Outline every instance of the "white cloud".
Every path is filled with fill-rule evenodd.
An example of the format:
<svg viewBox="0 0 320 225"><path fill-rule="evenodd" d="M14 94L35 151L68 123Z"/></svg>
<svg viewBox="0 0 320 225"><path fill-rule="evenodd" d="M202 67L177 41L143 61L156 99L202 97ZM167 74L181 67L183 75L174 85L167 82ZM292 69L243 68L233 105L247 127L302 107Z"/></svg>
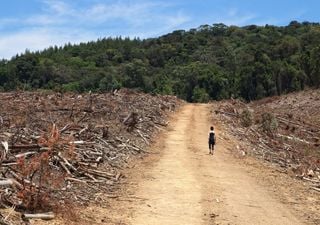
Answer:
<svg viewBox="0 0 320 225"><path fill-rule="evenodd" d="M129 2L120 1L110 4L97 4L93 5L89 8L81 13L83 15L78 19L84 23L90 23L94 22L96 24L109 23L107 22L119 21L124 22L132 27L141 27L150 23L156 25L160 23L163 25L168 21L172 21L170 24L176 23L178 25L188 20L187 17L180 12L176 13L167 13L162 9L166 9L172 5L166 3L156 2L143 1L135 2Z"/></svg>
<svg viewBox="0 0 320 225"><path fill-rule="evenodd" d="M227 14L230 18L231 17L237 16L238 12L238 9L234 8L232 8L228 10Z"/></svg>
<svg viewBox="0 0 320 225"><path fill-rule="evenodd" d="M241 26L246 25L251 23L251 22L255 17L255 15L249 14L247 15L241 15L228 18L226 18L222 19L222 22L227 25L234 25Z"/></svg>
<svg viewBox="0 0 320 225"><path fill-rule="evenodd" d="M236 8L232 8L230 9L229 9L224 13L223 14L218 16L216 19L217 20L227 25L237 25L239 26L246 25L252 22L257 16L256 14L248 12L241 12Z"/></svg>
<svg viewBox="0 0 320 225"><path fill-rule="evenodd" d="M113 4L100 4L94 5L89 9L84 11L82 19L89 22L96 22L101 23L117 19L123 20L129 23L133 23L134 24L139 23L144 20L140 20L145 17L148 12L152 10L153 4L148 3L136 4L138 3L132 4L125 4L121 2L118 2Z"/></svg>
<svg viewBox="0 0 320 225"><path fill-rule="evenodd" d="M4 58L8 59L17 54L23 53L27 49L32 51L41 50L55 45L62 46L68 42L73 43L78 43L87 41L96 38L90 33L88 33L82 30L76 30L71 33L67 33L62 30L46 29L36 29L32 30L28 30L22 31L16 33L10 34L4 36L0 36L0 51L2 54L0 58Z"/></svg>
<svg viewBox="0 0 320 225"><path fill-rule="evenodd" d="M59 15L63 15L71 13L75 12L74 11L66 2L58 0L43 0L42 2L44 3L46 7L42 8L45 10L43 11L47 11L51 13L53 13L52 12Z"/></svg>
<svg viewBox="0 0 320 225"><path fill-rule="evenodd" d="M167 26L171 29L179 26L191 20L191 18L190 17L183 14L183 13L180 12L176 15L171 17L167 17L166 20Z"/></svg>
<svg viewBox="0 0 320 225"><path fill-rule="evenodd" d="M38 26L45 26L56 25L65 23L65 20L61 18L47 15L34 15L36 16L32 16L24 20L23 23L24 24L27 26L37 27Z"/></svg>
<svg viewBox="0 0 320 225"><path fill-rule="evenodd" d="M139 37L143 38L150 37L154 37L173 30L186 23L192 19L181 11L177 12L170 10L173 5L168 4L160 1L150 1L146 0L134 1L119 0L115 2L95 1L90 5L81 7L75 3L70 5L67 0L41 0L43 7L39 13L23 18L0 18L0 29L4 30L0 37L0 58L9 58L28 49L32 51L46 48L53 45L62 45L69 42L74 43L85 42L108 36L120 36ZM5 27L16 26L17 30L6 31Z"/></svg>

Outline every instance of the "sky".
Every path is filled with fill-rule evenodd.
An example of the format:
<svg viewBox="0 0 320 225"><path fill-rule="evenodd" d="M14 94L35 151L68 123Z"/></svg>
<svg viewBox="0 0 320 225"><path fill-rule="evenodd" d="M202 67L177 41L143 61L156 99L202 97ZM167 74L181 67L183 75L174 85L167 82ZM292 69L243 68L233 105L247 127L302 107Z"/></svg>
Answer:
<svg viewBox="0 0 320 225"><path fill-rule="evenodd" d="M252 24L261 25L269 24L283 26L294 20L301 21L320 22L320 0L194 0L78 0L0 0L0 58L9 59L15 55L23 52L27 49L31 51L40 50L56 45L61 46L67 43L76 43L92 41L100 38L121 36L134 38L135 37L143 38L156 37L180 29L188 30L206 24L223 23L227 25L243 26Z"/></svg>

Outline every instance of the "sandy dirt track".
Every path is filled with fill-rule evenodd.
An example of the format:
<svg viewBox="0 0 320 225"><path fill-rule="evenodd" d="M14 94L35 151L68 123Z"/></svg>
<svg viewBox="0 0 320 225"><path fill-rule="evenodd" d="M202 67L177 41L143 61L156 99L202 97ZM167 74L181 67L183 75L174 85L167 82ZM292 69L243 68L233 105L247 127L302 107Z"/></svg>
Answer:
<svg viewBox="0 0 320 225"><path fill-rule="evenodd" d="M285 225L304 224L283 204L276 200L267 189L254 179L243 166L237 164L226 148L230 144L223 140L219 139L213 156L208 154L207 135L210 124L209 111L209 105L195 105L189 104L184 107L171 125L171 129L164 140L163 153L159 161L155 163L151 169L145 172L144 179L138 182L136 197L145 200L134 206L134 212L130 220L130 224L143 225L183 224L187 225L206 224L280 224ZM220 130L218 126L216 130L218 138Z"/></svg>
<svg viewBox="0 0 320 225"><path fill-rule="evenodd" d="M295 180L271 167L265 165L260 161L247 157L242 157L234 149L238 142L227 134L220 123L212 118L212 105L204 104L185 104L172 118L169 127L161 134L153 147L149 150L151 154L126 171L128 179L124 180L120 191L111 195L101 196L101 204L88 207L79 212L80 218L75 224L143 225L256 225L270 225L320 224L319 196L317 193L310 195L308 190L302 183ZM217 143L214 155L209 155L207 143L208 133L210 125L216 126ZM49 224L72 224L64 222L55 221Z"/></svg>

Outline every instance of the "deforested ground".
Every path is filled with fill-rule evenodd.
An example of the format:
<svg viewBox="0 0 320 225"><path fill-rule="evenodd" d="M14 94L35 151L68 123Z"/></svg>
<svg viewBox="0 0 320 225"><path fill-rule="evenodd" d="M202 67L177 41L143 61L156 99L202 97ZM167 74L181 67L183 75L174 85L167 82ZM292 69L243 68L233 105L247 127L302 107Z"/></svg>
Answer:
<svg viewBox="0 0 320 225"><path fill-rule="evenodd" d="M320 224L319 165L319 119L317 111L319 104L319 91L309 91L271 98L247 104L238 100L230 100L208 104L186 104L173 97L152 96L125 90L109 94L70 94L8 93L2 95L1 103L8 106L1 109L2 174L3 180L14 183L2 186L1 195L3 222L21 222L20 215L29 212L33 214L52 211L56 218L46 221L23 218L33 224L110 224L114 225L177 224ZM212 124L215 128L217 141L214 154L209 156L207 141L209 128ZM56 176L60 182L56 187L46 179L38 179L42 171L46 171L45 175ZM31 203L47 203L40 207ZM51 201L60 203L52 206Z"/></svg>

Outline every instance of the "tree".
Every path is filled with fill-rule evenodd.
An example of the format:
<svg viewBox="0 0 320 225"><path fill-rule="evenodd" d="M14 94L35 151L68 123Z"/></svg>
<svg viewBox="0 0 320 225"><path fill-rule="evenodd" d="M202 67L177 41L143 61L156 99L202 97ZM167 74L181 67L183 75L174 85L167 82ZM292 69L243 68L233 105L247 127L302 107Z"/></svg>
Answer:
<svg viewBox="0 0 320 225"><path fill-rule="evenodd" d="M269 25L261 26L253 25L242 27L228 26L224 24L202 25L195 29L175 31L157 38L151 38L142 40L118 37L114 38L104 38L86 43L76 44L69 43L62 47L50 47L42 51L32 52L28 51L7 61L0 61L0 84L5 90L46 88L55 89L61 88L78 91L108 91L121 87L135 88L146 92L168 94L174 94L188 101L202 101L202 95L212 99L221 99L233 97L241 97L249 101L265 97L303 89L307 87L320 87L320 24L316 23L292 21L288 26L275 26Z"/></svg>
<svg viewBox="0 0 320 225"><path fill-rule="evenodd" d="M3 84L4 85L7 81L8 83L8 74L7 63L9 63L5 60L1 60L3 61L0 61L0 86L1 88Z"/></svg>
<svg viewBox="0 0 320 225"><path fill-rule="evenodd" d="M112 91L116 89L119 89L121 86L120 82L119 82L113 74L109 73L103 73L103 76L99 83L99 90L102 91L108 91L106 92Z"/></svg>
<svg viewBox="0 0 320 225"><path fill-rule="evenodd" d="M148 72L147 66L142 60L136 59L131 62L124 65L123 72L123 76L125 77L124 82L124 86L128 88L139 88L143 89L145 86L144 80L144 76L146 76L148 75L147 71Z"/></svg>
<svg viewBox="0 0 320 225"><path fill-rule="evenodd" d="M192 101L195 102L205 103L209 101L209 96L205 89L203 88L198 87L200 86L196 86L193 91Z"/></svg>
<svg viewBox="0 0 320 225"><path fill-rule="evenodd" d="M35 68L38 64L38 58L33 54L27 52L25 55L18 57L15 61L16 70L15 73L17 77L21 82L26 83L30 82L30 80L35 70Z"/></svg>
<svg viewBox="0 0 320 225"><path fill-rule="evenodd" d="M310 56L310 62L311 72L310 76L312 85L315 85L318 89L320 86L320 48L319 46L312 49Z"/></svg>

